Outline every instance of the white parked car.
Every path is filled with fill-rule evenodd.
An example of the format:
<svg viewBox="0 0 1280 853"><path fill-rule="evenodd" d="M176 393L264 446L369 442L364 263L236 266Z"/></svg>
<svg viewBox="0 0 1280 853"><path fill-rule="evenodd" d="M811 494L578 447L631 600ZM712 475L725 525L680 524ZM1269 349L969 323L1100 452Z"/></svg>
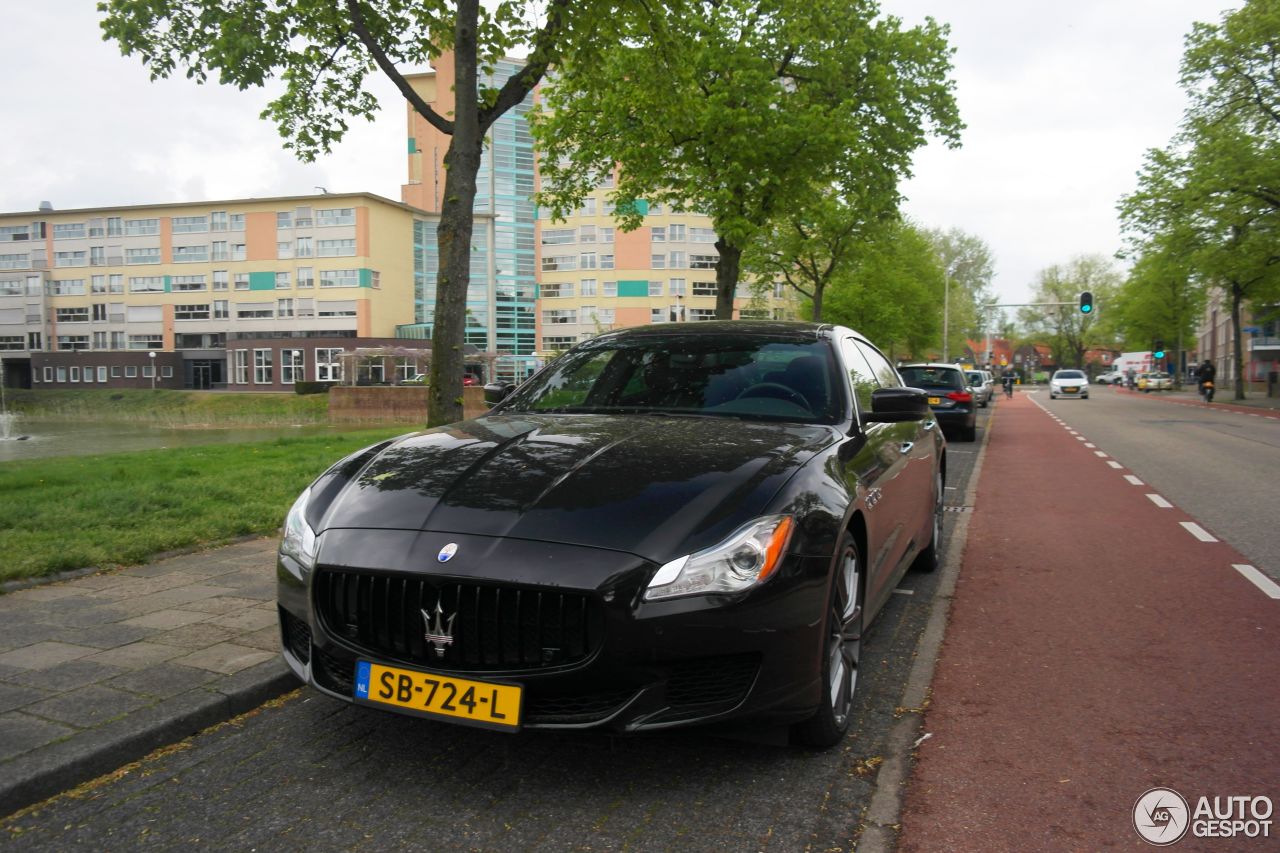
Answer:
<svg viewBox="0 0 1280 853"><path fill-rule="evenodd" d="M1052 400L1061 397L1088 399L1089 380L1083 370L1073 369L1062 369L1055 372L1050 380L1050 396Z"/></svg>
<svg viewBox="0 0 1280 853"><path fill-rule="evenodd" d="M1117 370L1114 370L1101 374L1096 378L1096 382L1103 385L1124 384L1125 377L1122 371Z"/></svg>
<svg viewBox="0 0 1280 853"><path fill-rule="evenodd" d="M992 399L994 391L994 382L989 372L980 370L969 370L964 372L975 400L980 407L986 407Z"/></svg>

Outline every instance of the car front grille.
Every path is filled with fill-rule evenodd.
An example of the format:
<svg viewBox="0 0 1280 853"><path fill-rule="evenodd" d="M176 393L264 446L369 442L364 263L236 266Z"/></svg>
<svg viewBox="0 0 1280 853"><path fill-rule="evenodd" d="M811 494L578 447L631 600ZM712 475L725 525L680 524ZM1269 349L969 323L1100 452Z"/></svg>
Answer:
<svg viewBox="0 0 1280 853"><path fill-rule="evenodd" d="M657 718L664 722L671 722L702 717L731 710L743 700L755 681L760 665L760 656L753 653L700 658L670 664L667 691L668 709Z"/></svg>
<svg viewBox="0 0 1280 853"><path fill-rule="evenodd" d="M461 671L535 670L574 664L588 658L598 647L602 630L600 613L588 595L531 587L516 587L413 575L401 575L322 569L316 575L313 588L316 611L327 632L376 657ZM429 642L426 634L450 635L450 642Z"/></svg>
<svg viewBox="0 0 1280 853"><path fill-rule="evenodd" d="M306 623L294 617L283 608L278 608L281 622L283 643L286 647L301 663L305 664L310 661L311 645L311 632Z"/></svg>

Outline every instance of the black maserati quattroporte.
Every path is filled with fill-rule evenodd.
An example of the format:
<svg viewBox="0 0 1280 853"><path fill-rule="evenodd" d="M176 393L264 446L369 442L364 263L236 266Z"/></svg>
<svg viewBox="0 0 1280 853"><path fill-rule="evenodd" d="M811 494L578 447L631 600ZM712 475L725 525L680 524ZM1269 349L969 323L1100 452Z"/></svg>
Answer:
<svg viewBox="0 0 1280 853"><path fill-rule="evenodd" d="M893 365L853 330L828 325L745 321L665 324L605 333L567 351L519 387L487 386L488 415L376 444L335 464L304 491L288 514L279 555L279 608L284 657L296 675L327 694L366 706L508 731L524 728L596 728L626 732L740 719L791 725L796 741L823 747L839 742L848 725L863 632L910 564L932 569L938 558L946 448L923 392L904 386Z"/></svg>

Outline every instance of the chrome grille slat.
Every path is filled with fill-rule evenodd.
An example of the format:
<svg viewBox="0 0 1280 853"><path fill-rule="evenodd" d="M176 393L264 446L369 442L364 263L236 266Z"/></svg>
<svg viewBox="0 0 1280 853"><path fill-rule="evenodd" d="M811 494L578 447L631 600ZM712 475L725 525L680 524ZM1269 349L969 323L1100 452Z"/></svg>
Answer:
<svg viewBox="0 0 1280 853"><path fill-rule="evenodd" d="M458 670L492 671L533 669L571 664L589 656L598 647L602 618L589 595L535 587L503 587L490 583L321 568L315 576L313 599L321 622L331 634L375 657ZM432 644L426 642L422 610L433 618L437 602L443 608L445 624L454 613L453 640L441 658Z"/></svg>

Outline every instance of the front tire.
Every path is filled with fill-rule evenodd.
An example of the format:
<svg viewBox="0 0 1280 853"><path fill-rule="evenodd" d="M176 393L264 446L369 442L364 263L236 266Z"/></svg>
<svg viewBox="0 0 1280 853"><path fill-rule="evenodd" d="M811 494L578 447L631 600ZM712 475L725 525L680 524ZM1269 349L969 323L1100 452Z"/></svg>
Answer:
<svg viewBox="0 0 1280 853"><path fill-rule="evenodd" d="M811 747L826 749L838 744L848 730L857 682L863 621L863 582L860 556L853 538L847 530L841 538L823 635L821 676L822 682L820 705L813 717L793 726L793 736L796 742Z"/></svg>
<svg viewBox="0 0 1280 853"><path fill-rule="evenodd" d="M935 499L931 522L932 526L931 538L927 547L919 553L914 562L912 568L922 572L932 572L939 568L941 561L941 541L943 525L944 499L944 481L941 466L935 474Z"/></svg>

